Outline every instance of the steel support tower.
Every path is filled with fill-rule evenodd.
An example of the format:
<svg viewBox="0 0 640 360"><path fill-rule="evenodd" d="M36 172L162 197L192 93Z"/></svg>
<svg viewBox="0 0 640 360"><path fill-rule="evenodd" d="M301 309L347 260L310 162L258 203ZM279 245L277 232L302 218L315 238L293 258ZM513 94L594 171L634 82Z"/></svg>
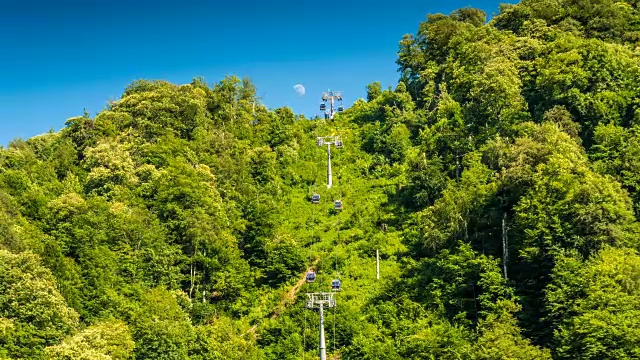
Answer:
<svg viewBox="0 0 640 360"><path fill-rule="evenodd" d="M343 111L342 100L342 91L334 91L328 90L327 92L323 92L322 97L322 101L321 110L324 109L325 111L325 119L333 119L336 112ZM327 103L329 104L329 109L326 108ZM336 110L336 102L338 106Z"/></svg>
<svg viewBox="0 0 640 360"><path fill-rule="evenodd" d="M331 188L332 184L332 180L331 157L330 148L332 144L338 148L343 148L341 136L327 136L323 137L317 137L317 145L322 146L327 145L328 171L327 173L328 179L327 188Z"/></svg>
<svg viewBox="0 0 640 360"><path fill-rule="evenodd" d="M320 322L319 345L320 360L326 360L326 347L324 331L324 315L323 310L325 306L331 308L336 306L336 302L333 298L334 293L307 293L308 300L306 306L309 309L319 309Z"/></svg>

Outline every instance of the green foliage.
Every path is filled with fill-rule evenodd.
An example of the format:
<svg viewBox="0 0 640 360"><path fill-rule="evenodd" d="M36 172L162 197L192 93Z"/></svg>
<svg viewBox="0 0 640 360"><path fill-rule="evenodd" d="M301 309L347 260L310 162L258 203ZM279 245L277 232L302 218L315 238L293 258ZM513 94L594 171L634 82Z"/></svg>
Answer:
<svg viewBox="0 0 640 360"><path fill-rule="evenodd" d="M269 282L276 284L280 283L297 275L304 269L305 260L295 241L290 236L277 236L274 240L266 244L265 275Z"/></svg>
<svg viewBox="0 0 640 360"><path fill-rule="evenodd" d="M496 192L497 188L496 183L491 182L493 175L492 171L479 162L479 153L469 154L468 168L462 175L460 182L450 181L440 197L434 205L417 214L421 229L423 241L427 248L436 249L449 244L451 240L460 239L470 239L469 222L483 215L480 211Z"/></svg>
<svg viewBox="0 0 640 360"><path fill-rule="evenodd" d="M368 85L367 86L367 101L371 102L372 101L379 97L382 93L381 85L380 82L375 82Z"/></svg>
<svg viewBox="0 0 640 360"><path fill-rule="evenodd" d="M594 162L593 166L600 172L612 176L622 184L630 193L634 202L636 216L639 212L640 198L640 179L638 175L640 167L640 144L638 136L639 127L635 126L626 129L622 127L612 124L598 126L594 133L595 145L592 147L590 156Z"/></svg>
<svg viewBox="0 0 640 360"><path fill-rule="evenodd" d="M234 323L233 319L224 317L218 317L210 320L209 324L196 327L196 336L195 345L190 356L191 359L213 360L224 359L232 359L236 358L240 359L255 360L264 358L261 352L255 345L255 339L251 337L245 336L248 330L246 326L241 327Z"/></svg>
<svg viewBox="0 0 640 360"><path fill-rule="evenodd" d="M56 287L56 282L50 271L42 266L37 256L30 253L13 254L0 249L0 319L2 319L2 335L0 339L0 355L9 356L15 358L30 358L39 356L45 346L51 345L61 340L78 326L78 314L68 306Z"/></svg>
<svg viewBox="0 0 640 360"><path fill-rule="evenodd" d="M574 255L563 256L554 270L552 283L547 296L548 306L557 319L558 328L554 334L558 357L563 359L574 358L594 359L598 358L609 359L631 359L639 356L636 344L639 340L640 330L637 314L640 309L638 300L640 265L640 258L635 250L606 248L584 264Z"/></svg>
<svg viewBox="0 0 640 360"><path fill-rule="evenodd" d="M630 200L619 184L588 170L583 164L572 162L567 159L554 156L550 158L548 163L540 166L538 174L534 175L533 186L529 193L523 197L515 209L518 214L516 220L518 226L524 228L523 252L531 254L550 251L554 246L577 249L584 257L595 252L605 244L636 246L636 241L627 237L625 232L635 220L633 214ZM571 219L569 224L565 219ZM537 248L533 251L530 247Z"/></svg>
<svg viewBox="0 0 640 360"><path fill-rule="evenodd" d="M418 304L408 301L400 301L396 302L385 302L377 305L376 310L369 315L376 326L369 326L362 330L361 334L354 339L354 344L347 351L347 358L380 359L401 359L405 358L414 359L470 359L470 345L468 341L469 332L463 327L452 326L450 323L436 315L428 313ZM391 336L393 343L386 342L384 335Z"/></svg>
<svg viewBox="0 0 640 360"><path fill-rule="evenodd" d="M91 326L70 338L65 339L60 345L52 346L45 349L47 359L55 360L78 359L105 359L122 360L129 359L133 351L135 345L127 326L123 321L108 321Z"/></svg>
<svg viewBox="0 0 640 360"><path fill-rule="evenodd" d="M473 359L483 360L496 359L552 359L549 349L544 349L531 345L529 340L521 336L516 320L510 313L520 309L513 301L501 301L499 303L504 310L503 313L489 315L486 319L480 321L478 328L478 339L473 350Z"/></svg>
<svg viewBox="0 0 640 360"><path fill-rule="evenodd" d="M501 14L494 20L497 27L510 30L519 33L534 19L540 19L553 26L563 30L569 28L586 37L592 37L617 42L629 42L634 43L638 40L637 5L634 1L615 2L610 0L568 1L531 0L515 5L501 7Z"/></svg>
<svg viewBox="0 0 640 360"><path fill-rule="evenodd" d="M174 293L157 288L151 290L144 294L141 300L140 307L133 312L131 321L133 338L136 342L135 357L142 359L188 359L189 350L195 338L195 332L187 314L183 311L178 302L179 293Z"/></svg>

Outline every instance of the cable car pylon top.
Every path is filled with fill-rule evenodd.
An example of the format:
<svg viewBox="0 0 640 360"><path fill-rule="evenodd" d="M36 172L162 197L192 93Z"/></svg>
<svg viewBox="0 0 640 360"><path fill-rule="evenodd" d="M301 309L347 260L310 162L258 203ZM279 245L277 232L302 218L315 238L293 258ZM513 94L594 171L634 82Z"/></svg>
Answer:
<svg viewBox="0 0 640 360"><path fill-rule="evenodd" d="M343 97L342 96L342 91L333 91L329 90L322 93L322 102L320 106L320 110L324 112L325 119L333 119L336 112L340 112L345 111L342 102ZM327 103L329 103L329 108L327 108ZM337 111L336 110L336 106L337 104Z"/></svg>

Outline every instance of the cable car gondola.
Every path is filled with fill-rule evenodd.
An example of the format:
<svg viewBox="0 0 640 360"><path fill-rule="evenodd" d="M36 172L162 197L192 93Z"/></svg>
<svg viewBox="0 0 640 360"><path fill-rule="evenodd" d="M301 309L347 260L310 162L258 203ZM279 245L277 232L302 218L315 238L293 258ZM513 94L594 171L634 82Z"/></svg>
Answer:
<svg viewBox="0 0 640 360"><path fill-rule="evenodd" d="M318 194L313 194L312 197L312 202L313 204L317 204L320 203L320 195Z"/></svg>
<svg viewBox="0 0 640 360"><path fill-rule="evenodd" d="M338 112L343 112L344 110L345 109L341 106L338 107Z"/></svg>
<svg viewBox="0 0 640 360"><path fill-rule="evenodd" d="M343 144L341 140L336 140L335 144L336 148L343 148Z"/></svg>
<svg viewBox="0 0 640 360"><path fill-rule="evenodd" d="M341 281L337 279L333 279L331 285L331 290L335 292L340 291L341 291Z"/></svg>
<svg viewBox="0 0 640 360"><path fill-rule="evenodd" d="M326 104L322 103L324 104L320 104L320 109L321 111L325 111L326 109Z"/></svg>
<svg viewBox="0 0 640 360"><path fill-rule="evenodd" d="M341 289L341 281L337 279L333 279L331 285L332 291L340 291Z"/></svg>
<svg viewBox="0 0 640 360"><path fill-rule="evenodd" d="M337 210L342 210L343 206L342 201L340 200L335 200L334 203L334 209Z"/></svg>
<svg viewBox="0 0 640 360"><path fill-rule="evenodd" d="M306 276L306 281L307 283L311 283L315 282L316 278L316 275L314 271L309 271Z"/></svg>

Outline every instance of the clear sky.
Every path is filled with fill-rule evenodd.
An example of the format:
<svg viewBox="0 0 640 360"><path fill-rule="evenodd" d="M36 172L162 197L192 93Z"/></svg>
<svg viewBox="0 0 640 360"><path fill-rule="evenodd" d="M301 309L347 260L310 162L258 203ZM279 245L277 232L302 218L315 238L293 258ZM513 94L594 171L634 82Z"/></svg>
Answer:
<svg viewBox="0 0 640 360"><path fill-rule="evenodd" d="M111 99L119 98L124 88L135 79L162 79L177 83L189 83L193 77L201 76L211 83L219 81L226 75L248 76L257 86L259 95L268 107L290 106L295 112L311 117L319 113L320 93L329 89L342 91L347 106L365 95L365 85L378 80L384 87L395 84L398 78L395 62L399 39L405 34L415 32L428 13L448 13L460 7L471 6L484 9L490 16L497 11L500 0L456 0L440 1L418 0L346 0L339 2L300 0L259 1L255 0L179 0L174 1L158 0L62 0L56 1L0 0L0 145L6 145L12 138L27 138L47 131L61 129L68 118L82 114L85 108L93 117ZM306 86L306 95L300 98L292 88L297 82Z"/></svg>

